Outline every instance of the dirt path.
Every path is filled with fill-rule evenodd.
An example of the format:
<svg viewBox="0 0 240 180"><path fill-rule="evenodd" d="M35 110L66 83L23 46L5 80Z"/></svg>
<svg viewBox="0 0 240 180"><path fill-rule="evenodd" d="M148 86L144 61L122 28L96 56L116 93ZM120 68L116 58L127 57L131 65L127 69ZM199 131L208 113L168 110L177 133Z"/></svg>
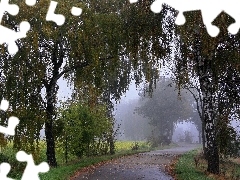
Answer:
<svg viewBox="0 0 240 180"><path fill-rule="evenodd" d="M96 168L92 171L88 172L83 172L72 178L71 180L129 180L142 180L140 179L147 180L173 180L173 178L168 175L165 171L165 166L170 164L170 163L175 157L198 147L197 145L185 145L174 148L162 150L158 150L145 153L142 153L130 156L124 157L114 160L108 162Z"/></svg>

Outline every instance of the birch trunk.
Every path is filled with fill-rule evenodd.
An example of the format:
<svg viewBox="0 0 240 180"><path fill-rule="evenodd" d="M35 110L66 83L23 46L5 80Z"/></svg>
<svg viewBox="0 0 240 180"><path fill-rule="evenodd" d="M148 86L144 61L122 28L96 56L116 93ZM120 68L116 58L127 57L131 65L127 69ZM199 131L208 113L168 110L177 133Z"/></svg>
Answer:
<svg viewBox="0 0 240 180"><path fill-rule="evenodd" d="M205 137L207 138L202 140L206 140L206 144L203 141L203 145L205 144L205 156L208 162L208 166L207 171L214 174L219 174L219 157L217 140L216 135L216 118L215 113L216 110L214 104L215 106L215 97L214 99L215 94L214 79L212 68L212 64L210 58L206 59L201 56L201 46L200 42L197 37L196 39L195 46L195 56L198 70L197 71L199 79L200 87L202 94L202 100L203 104L202 108L202 124L204 129L203 133L203 137L205 132Z"/></svg>

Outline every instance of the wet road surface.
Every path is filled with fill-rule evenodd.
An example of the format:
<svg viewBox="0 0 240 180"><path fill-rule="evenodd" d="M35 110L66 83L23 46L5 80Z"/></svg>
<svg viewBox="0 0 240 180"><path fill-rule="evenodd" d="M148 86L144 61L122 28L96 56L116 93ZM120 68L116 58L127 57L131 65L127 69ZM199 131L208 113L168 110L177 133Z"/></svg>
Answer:
<svg viewBox="0 0 240 180"><path fill-rule="evenodd" d="M173 178L167 174L165 170L165 166L170 164L172 160L178 156L186 152L199 147L198 145L185 145L169 149L152 151L151 152L143 153L138 154L124 157L110 161L94 169L93 171L81 173L71 179L72 180L173 180Z"/></svg>

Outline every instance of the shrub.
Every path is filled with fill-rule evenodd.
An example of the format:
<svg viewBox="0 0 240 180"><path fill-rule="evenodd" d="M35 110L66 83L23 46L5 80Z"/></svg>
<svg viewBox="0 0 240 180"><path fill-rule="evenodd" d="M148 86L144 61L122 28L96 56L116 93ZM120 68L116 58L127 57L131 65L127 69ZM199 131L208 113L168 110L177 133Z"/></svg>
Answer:
<svg viewBox="0 0 240 180"><path fill-rule="evenodd" d="M93 156L98 155L107 154L109 149L109 144L108 139L111 134L112 130L112 119L107 117L107 110L105 105L98 105L94 107L90 107L85 104L75 103L71 103L65 107L60 110L58 120L59 121L63 122L63 130L61 134L58 139L60 145L64 151L66 160L67 161L69 152L73 154L80 158L84 156Z"/></svg>

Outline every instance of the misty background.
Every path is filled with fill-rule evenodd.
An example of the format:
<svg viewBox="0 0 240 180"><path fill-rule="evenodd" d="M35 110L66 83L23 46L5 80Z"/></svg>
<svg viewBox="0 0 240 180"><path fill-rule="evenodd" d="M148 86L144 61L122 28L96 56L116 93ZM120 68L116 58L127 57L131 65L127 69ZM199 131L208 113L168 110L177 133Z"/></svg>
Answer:
<svg viewBox="0 0 240 180"><path fill-rule="evenodd" d="M113 101L114 107L115 129L117 132L116 140L120 140L139 141L143 140L148 141L153 135L154 131L160 131L150 124L150 117L145 117L137 112L136 109L140 107L146 99L150 98L147 94L143 96L138 95L143 91L144 85L140 84L137 88L133 80L126 93L122 96L120 101L118 102ZM201 133L196 125L197 121L201 126L201 122L197 111L195 114L189 115L189 119L179 119L179 121L174 122L174 128L172 134L170 138L172 142L185 141L186 135L190 137L189 141L192 143L201 143ZM72 93L72 89L68 82L61 77L58 84L59 88L58 98L61 102L71 98ZM163 67L160 72L161 77L170 80L172 75L168 67ZM240 124L237 120L233 119L231 123L234 128L237 129L238 135L240 128ZM195 102L191 93L185 93L185 96L190 99L191 99L192 107ZM196 107L193 107L189 112L196 111ZM174 85L170 88L174 91L177 91ZM41 130L41 136L44 137L44 130ZM173 99L180 101L176 95ZM162 119L161 115L159 115L159 121ZM169 99L169 104L171 103L171 99ZM160 87L156 87L155 91ZM156 98L158 95L154 97L151 98ZM174 111L174 109L171 110Z"/></svg>
<svg viewBox="0 0 240 180"><path fill-rule="evenodd" d="M147 94L142 97L139 95L143 89L143 84L137 87L136 88L135 81L132 81L127 92L122 96L120 101L118 102L113 101L114 105L114 112L113 112L115 120L115 131L117 131L116 140L127 140L132 141L149 140L150 137L153 136L153 130L158 131L154 126L150 124L150 118L144 116L136 112L136 109L148 98L150 98ZM172 134L171 141L173 142L177 142L184 138L186 131L191 137L192 143L199 143L199 133L197 129L195 124L191 121L186 119L182 119L181 121L174 123L174 130ZM58 99L61 101L66 101L67 99L71 99L72 92L72 88L67 81L61 78L58 84L59 88ZM160 72L160 76L170 80L171 75L170 71L167 67L163 67ZM45 135L44 130L41 130L41 136L44 137ZM170 89L177 91L173 85ZM193 96L190 94L187 95L191 98ZM173 97L177 100L179 97ZM161 120L161 114L158 119ZM198 118L199 123L200 121L199 117L195 117ZM45 92L41 92L44 94ZM152 97L153 98L157 97Z"/></svg>

